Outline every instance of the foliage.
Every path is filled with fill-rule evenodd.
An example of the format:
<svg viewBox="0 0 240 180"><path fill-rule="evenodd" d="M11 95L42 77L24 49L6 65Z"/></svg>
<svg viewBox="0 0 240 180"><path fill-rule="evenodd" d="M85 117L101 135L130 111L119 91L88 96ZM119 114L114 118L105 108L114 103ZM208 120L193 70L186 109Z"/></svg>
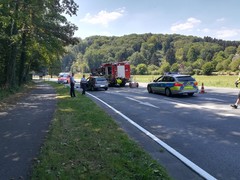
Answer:
<svg viewBox="0 0 240 180"><path fill-rule="evenodd" d="M138 74L142 75L147 74L147 68L146 64L138 64L136 68L136 70L137 74Z"/></svg>
<svg viewBox="0 0 240 180"><path fill-rule="evenodd" d="M144 73L157 74L171 70L188 73L202 72L204 67L206 71L207 66L202 66L210 61L212 64L211 72L216 70L223 71L236 70L236 65L230 65L237 52L240 52L240 41L226 41L215 39L208 37L202 38L191 36L187 36L175 34L171 35L155 34L147 33L145 34L131 34L118 37L112 36L113 37L103 36L92 36L80 41L77 45L69 47L71 53L63 58L68 57L68 66L65 66L67 71L71 69L81 72L84 68L78 68L85 66L84 71L89 71L93 68L97 68L103 63L111 62L128 61L133 67L132 74L143 73L143 72L136 69L139 64L145 64L148 70ZM80 53L81 58L78 58Z"/></svg>
<svg viewBox="0 0 240 180"><path fill-rule="evenodd" d="M170 71L170 66L169 62L165 62L167 61L163 62L163 63L160 68L159 71L160 74L163 74Z"/></svg>
<svg viewBox="0 0 240 180"><path fill-rule="evenodd" d="M64 46L77 42L77 39L72 37L77 27L69 22L67 20L62 14L75 15L78 8L77 4L72 0L58 0L54 1L50 0L44 0L40 1L36 0L2 0L0 4L0 39L1 43L0 52L0 72L2 76L0 78L0 88L13 88L24 83L29 79L29 75L32 71L44 73L48 72L52 74L56 73L61 56L64 52Z"/></svg>
<svg viewBox="0 0 240 180"><path fill-rule="evenodd" d="M213 66L211 62L208 62L204 64L202 68L203 75L210 75L213 71L214 70Z"/></svg>

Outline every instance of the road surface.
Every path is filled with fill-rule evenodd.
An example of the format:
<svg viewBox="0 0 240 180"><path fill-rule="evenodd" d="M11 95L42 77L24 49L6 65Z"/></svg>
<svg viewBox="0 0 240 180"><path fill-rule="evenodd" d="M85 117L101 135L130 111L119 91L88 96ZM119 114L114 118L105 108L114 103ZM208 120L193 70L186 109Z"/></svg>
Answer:
<svg viewBox="0 0 240 180"><path fill-rule="evenodd" d="M163 95L155 94L148 94L146 87L134 88L124 87L126 88L111 88L107 91L89 91L91 97L118 121L118 122L127 132L129 136L133 138L147 150L156 159L162 164L164 163L170 174L176 179L202 179L202 177L209 179L222 179L235 180L240 179L240 158L239 154L240 150L240 109L233 109L229 106L236 100L238 89L216 88L205 88L205 94L197 94L192 97L186 96L181 96L167 97ZM147 136L146 134L152 134L157 139L161 141L185 158L191 163L185 166L183 162L174 157L170 157L167 150ZM198 172L194 173L190 172L193 168L195 170L195 164ZM140 131L134 124L144 129L144 131Z"/></svg>

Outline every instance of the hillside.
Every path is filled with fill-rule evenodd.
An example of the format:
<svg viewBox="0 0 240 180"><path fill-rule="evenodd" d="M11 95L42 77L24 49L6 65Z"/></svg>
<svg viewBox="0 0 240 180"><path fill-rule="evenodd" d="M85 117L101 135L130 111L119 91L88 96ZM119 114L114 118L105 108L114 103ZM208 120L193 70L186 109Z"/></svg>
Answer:
<svg viewBox="0 0 240 180"><path fill-rule="evenodd" d="M97 67L102 63L110 62L127 61L132 65L132 74L161 74L168 71L178 71L191 74L204 74L208 75L215 71L220 72L238 72L240 63L240 41L227 41L205 37L204 38L174 34L170 35L156 34L146 33L148 34L132 34L119 37L95 36L89 37L83 40L79 38L79 43L73 46L69 46L66 48L68 53L62 58L62 71L84 72L90 72L91 69Z"/></svg>

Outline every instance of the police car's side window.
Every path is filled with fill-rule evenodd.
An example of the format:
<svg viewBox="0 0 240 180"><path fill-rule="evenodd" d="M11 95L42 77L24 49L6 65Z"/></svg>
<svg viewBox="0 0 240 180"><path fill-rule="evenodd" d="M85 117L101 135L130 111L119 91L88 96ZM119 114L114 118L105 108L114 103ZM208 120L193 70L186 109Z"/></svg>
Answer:
<svg viewBox="0 0 240 180"><path fill-rule="evenodd" d="M174 82L174 78L172 77L170 77L169 81L172 82Z"/></svg>
<svg viewBox="0 0 240 180"><path fill-rule="evenodd" d="M164 77L161 77L157 79L157 82L162 82L163 78Z"/></svg>
<svg viewBox="0 0 240 180"><path fill-rule="evenodd" d="M168 80L168 76L165 76L162 81L165 82L169 81Z"/></svg>

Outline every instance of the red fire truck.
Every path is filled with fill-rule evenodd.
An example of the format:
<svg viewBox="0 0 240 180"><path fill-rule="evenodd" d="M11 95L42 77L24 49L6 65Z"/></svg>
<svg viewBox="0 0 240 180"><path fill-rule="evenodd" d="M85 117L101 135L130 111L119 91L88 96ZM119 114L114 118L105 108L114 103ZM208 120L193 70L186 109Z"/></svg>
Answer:
<svg viewBox="0 0 240 180"><path fill-rule="evenodd" d="M109 83L109 86L125 86L126 83L130 81L130 74L131 76L130 69L130 64L127 62L118 62L116 63L106 63L102 64L99 68L95 69L92 72L93 75L98 75L106 77Z"/></svg>

